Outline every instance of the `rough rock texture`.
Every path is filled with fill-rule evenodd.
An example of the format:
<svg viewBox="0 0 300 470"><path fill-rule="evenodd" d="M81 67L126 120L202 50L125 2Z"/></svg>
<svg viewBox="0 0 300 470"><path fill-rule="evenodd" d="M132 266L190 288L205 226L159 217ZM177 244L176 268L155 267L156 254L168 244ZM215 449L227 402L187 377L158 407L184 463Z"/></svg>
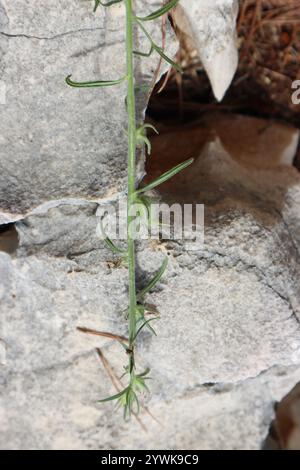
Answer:
<svg viewBox="0 0 300 470"><path fill-rule="evenodd" d="M180 196L181 203L193 200L206 203L206 238L203 250L187 252L183 243L145 244L139 250L139 282L144 283L145 274L155 270L163 256L168 253L170 261L168 271L160 288L148 298L161 312L157 339L146 333L137 357L141 367L151 364L153 380L151 384L152 398L147 405L157 420L165 423L163 428L145 412L141 417L149 432L143 433L137 423L125 424L119 415L112 414L113 405L99 405L96 401L114 389L93 350L99 344L115 370L119 373L125 360L122 350L108 340L85 336L76 331L76 325L127 334L123 313L126 303L126 268L114 266L110 254L96 238L96 203L62 204L28 217L17 225L20 236L20 245L15 259L3 253L0 257L2 320L2 337L6 345L6 362L1 371L1 407L2 421L1 446L12 448L132 448L257 449L262 446L274 413L274 402L281 399L299 379L300 369L299 251L300 241L298 206L300 190L300 178L292 167L264 169L249 168L232 159L217 142L211 144L199 157L193 167L175 181L161 188L165 202ZM158 144L154 141L154 156Z"/></svg>
<svg viewBox="0 0 300 470"><path fill-rule="evenodd" d="M2 214L2 222L17 218L45 201L67 197L96 198L114 195L125 187L126 167L126 115L124 103L126 95L126 84L104 90L94 89L70 89L65 82L65 77L72 73L73 79L79 81L120 78L125 75L124 44L124 28L120 27L124 20L123 5L116 5L109 9L100 8L95 16L92 11L92 1L76 0L76 4L59 0L50 0L46 4L37 0L0 0L0 80L6 84L6 104L0 107L0 141L1 149L0 172L0 206ZM150 86L160 58L154 53L150 60L136 60L136 76L138 84ZM146 25L158 44L162 43L160 21ZM158 2L153 0L138 2L138 14L142 8L143 13L151 12ZM168 29L168 53L174 54L177 48L174 36ZM150 46L146 38L139 36L137 40L140 50L148 50ZM138 111L141 121L147 98L147 93L143 92Z"/></svg>
<svg viewBox="0 0 300 470"><path fill-rule="evenodd" d="M265 445L270 447L267 447L275 450L299 450L300 446L300 383L298 383L290 392L287 396L285 396L276 409L276 417L273 423L271 431Z"/></svg>
<svg viewBox="0 0 300 470"><path fill-rule="evenodd" d="M121 347L110 341L80 333L75 329L78 325L126 335L127 272L96 237L97 211L101 196L112 197L119 192L115 177L122 183L123 142L116 149L114 132L121 132L122 105L117 103L117 92L95 101L93 93L65 89L59 78L72 71L75 78L89 78L88 71L102 72L102 61L106 73L114 66L108 51L120 48L119 19L112 23L100 15L95 24L86 1L76 10L57 0L48 3L46 19L39 1L1 1L9 21L1 38L8 43L5 74L15 81L8 88L7 124L1 120L1 135L8 139L3 158L0 207L21 217L24 211L29 212L16 225L20 240L18 250L10 255L0 251L0 386L0 448L7 449L185 449L260 449L274 415L274 403L288 393L300 378L300 322L299 261L300 239L300 179L298 173L276 156L276 164L263 167L249 164L249 154L238 162L235 148L220 135L198 152L193 167L161 189L161 197L166 201L206 203L205 245L199 250L188 251L184 242L140 243L138 258L138 282L142 285L167 253L170 265L163 281L147 300L157 306L161 314L157 338L145 333L138 351L138 365L152 368L151 397L144 399L155 420L144 410L141 417L149 432L142 432L138 422L124 423L120 413L113 413L113 405L96 403L114 389L94 349L99 345L118 375L127 359ZM185 153L181 155L179 141L185 137L176 131L169 136L168 154L160 151L167 136L153 141L153 168L148 168L151 177L171 164L171 158L186 159L190 137L182 147ZM99 41L108 41L106 34L115 34L111 47L88 51ZM24 83L14 70L24 66ZM49 37L55 35L61 39L33 39L32 36ZM295 140L295 131L291 130L287 145ZM103 132L112 119L116 128ZM26 129L35 135L30 142Z"/></svg>
<svg viewBox="0 0 300 470"><path fill-rule="evenodd" d="M239 7L238 0L201 0L195 1L185 0L181 0L174 13L174 17L177 25L186 36L188 41L198 50L199 56L211 82L214 94L217 100L221 101L231 82L237 69L238 63L238 53L236 27L236 23Z"/></svg>

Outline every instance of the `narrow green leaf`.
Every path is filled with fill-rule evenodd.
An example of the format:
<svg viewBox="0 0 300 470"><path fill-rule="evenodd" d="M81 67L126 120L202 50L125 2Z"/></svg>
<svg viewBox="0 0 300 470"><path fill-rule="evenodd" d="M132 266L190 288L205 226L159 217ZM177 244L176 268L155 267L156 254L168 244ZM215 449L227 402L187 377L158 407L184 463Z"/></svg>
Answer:
<svg viewBox="0 0 300 470"><path fill-rule="evenodd" d="M121 249L114 244L112 240L108 237L107 237L103 240L106 245L113 253L118 254L123 254L123 256L126 252L126 251Z"/></svg>
<svg viewBox="0 0 300 470"><path fill-rule="evenodd" d="M95 13L101 2L101 0L95 0L95 4L93 12Z"/></svg>
<svg viewBox="0 0 300 470"><path fill-rule="evenodd" d="M143 290L139 293L138 294L138 298L139 300L144 298L146 294L150 292L156 285L159 282L163 275L167 267L168 263L168 258L166 257L163 262L161 267L157 272L153 278Z"/></svg>
<svg viewBox="0 0 300 470"><path fill-rule="evenodd" d="M158 178L144 187L136 191L137 194L143 193L147 191L151 190L158 186L167 181L174 176L193 163L194 159L192 158L180 164L173 168L173 169L169 170Z"/></svg>
<svg viewBox="0 0 300 470"><path fill-rule="evenodd" d="M100 402L98 403L101 403L117 400L127 393L128 389L128 387L126 388L122 391L117 394L106 398L98 401Z"/></svg>
<svg viewBox="0 0 300 470"><path fill-rule="evenodd" d="M157 134L159 134L158 130L152 125L147 123L142 125L136 129L136 135L138 139L141 136L146 136L146 131L147 129L151 129Z"/></svg>
<svg viewBox="0 0 300 470"><path fill-rule="evenodd" d="M159 131L156 129L154 125L147 123L142 126L147 129L148 128L152 129L157 135L159 135Z"/></svg>
<svg viewBox="0 0 300 470"><path fill-rule="evenodd" d="M152 13L145 17L135 17L140 21L150 21L158 18L162 16L167 13L178 4L179 0L171 0L161 8Z"/></svg>
<svg viewBox="0 0 300 470"><path fill-rule="evenodd" d="M137 375L138 378L139 376L139 378L147 376L150 372L150 368L145 368L147 369L143 372Z"/></svg>
<svg viewBox="0 0 300 470"><path fill-rule="evenodd" d="M137 406L135 413L137 416L140 412L140 405L139 400L136 393L134 391L130 392L132 393L132 400L130 406L131 404L131 411L132 409L134 401L136 404L136 408Z"/></svg>
<svg viewBox="0 0 300 470"><path fill-rule="evenodd" d="M180 73L182 73L182 67L178 64L175 62L164 53L163 49L155 44L153 44L153 47L158 54L168 63Z"/></svg>
<svg viewBox="0 0 300 470"><path fill-rule="evenodd" d="M157 130L153 125L149 124L144 124L136 130L136 139L138 144L142 144L146 145L148 154L149 154L150 156L152 147L150 141L146 134L146 131L148 128L151 129L158 134L159 134Z"/></svg>
<svg viewBox="0 0 300 470"><path fill-rule="evenodd" d="M133 343L134 342L140 333L146 326L151 326L149 325L152 321L160 319L157 317L146 320L140 327L139 327L133 339ZM155 331L152 327L151 330L154 334L156 337L157 335Z"/></svg>
<svg viewBox="0 0 300 470"><path fill-rule="evenodd" d="M128 348L126 344L121 341L118 341L119 344L123 347L126 352L128 351Z"/></svg>
<svg viewBox="0 0 300 470"><path fill-rule="evenodd" d="M136 316L138 320L138 321L142 319L142 320L144 319L145 309L144 305L139 305L139 303L136 307Z"/></svg>
<svg viewBox="0 0 300 470"><path fill-rule="evenodd" d="M148 155L151 155L152 148L150 140L145 136L139 136L138 140L137 138L137 143L144 144L146 146Z"/></svg>
<svg viewBox="0 0 300 470"><path fill-rule="evenodd" d="M103 240L106 245L112 252L116 254L120 254L124 255L128 252L127 251L120 248L106 235L102 222L102 220L100 220L100 228L102 233L103 239Z"/></svg>
<svg viewBox="0 0 300 470"><path fill-rule="evenodd" d="M127 77L126 76L122 78L117 80L105 81L101 81L81 82L75 82L71 79L71 75L69 75L66 79L66 83L70 86L77 88L82 88L103 87L107 87L116 85L120 84L124 81L125 81Z"/></svg>
<svg viewBox="0 0 300 470"><path fill-rule="evenodd" d="M144 305L137 305L136 310L137 324L136 324L138 329L140 325L146 322L145 315L145 313L146 309ZM155 331L149 323L145 325L155 336L156 334L156 332Z"/></svg>
<svg viewBox="0 0 300 470"><path fill-rule="evenodd" d="M127 418L130 419L132 410L131 406L132 404L131 392L131 388L129 386L125 396L126 398L126 400L124 408L124 419L126 422Z"/></svg>
<svg viewBox="0 0 300 470"><path fill-rule="evenodd" d="M114 4L119 3L124 0L113 0L106 2L107 3L100 1L102 0L95 0L94 14L99 6L100 5L105 6L103 7L108 7Z"/></svg>
<svg viewBox="0 0 300 470"><path fill-rule="evenodd" d="M148 393L149 391L149 389L146 384L146 380L147 380L151 379L147 377L143 378L141 378L138 376L135 377L134 385L135 389L139 392L143 392L145 389Z"/></svg>
<svg viewBox="0 0 300 470"><path fill-rule="evenodd" d="M154 50L154 48L152 45L149 51L150 52L145 53L140 51L134 51L134 54L138 56L145 57L150 57L152 54Z"/></svg>

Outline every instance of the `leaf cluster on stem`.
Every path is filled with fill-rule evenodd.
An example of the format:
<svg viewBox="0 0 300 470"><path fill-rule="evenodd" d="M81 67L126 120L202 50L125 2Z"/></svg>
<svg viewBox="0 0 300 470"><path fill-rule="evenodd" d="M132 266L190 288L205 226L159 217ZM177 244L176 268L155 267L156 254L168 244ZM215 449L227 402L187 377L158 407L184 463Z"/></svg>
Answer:
<svg viewBox="0 0 300 470"><path fill-rule="evenodd" d="M76 88L109 87L118 85L127 81L127 98L126 102L128 122L127 128L128 144L127 231L127 244L126 251L120 248L104 234L104 242L110 250L126 259L129 275L129 305L127 310L128 314L129 330L128 341L124 342L116 335L110 334L117 339L123 347L128 357L128 363L125 367L123 377L128 377L128 384L121 392L99 401L103 402L116 401L124 410L124 418L129 418L132 413L138 414L140 408L139 401L139 394L149 390L146 383L149 378L150 368L138 374L135 359L135 347L140 334L146 328L156 335L151 323L159 317L157 316L147 320L145 316L147 309L145 302L146 295L155 287L162 277L167 267L168 259L165 259L155 275L141 291L137 291L136 282L136 252L135 241L130 229L132 220L131 206L137 202L147 205L148 198L145 194L171 178L191 164L194 160L190 159L171 169L147 185L140 188L136 188L136 151L139 146L146 146L148 153L151 154L151 144L146 132L150 128L156 132L155 128L148 124L137 125L135 109L136 103L136 90L134 72L134 56L148 57L156 53L171 66L181 72L181 67L165 54L164 50L154 42L144 24L162 17L170 12L180 0L170 0L157 10L146 16L134 16L133 9L133 0L113 0L109 1L95 0L94 13L100 6L107 7L124 2L126 14L126 75L118 79L81 82L73 81L70 74L66 79L66 83L70 86ZM150 43L150 49L147 53L134 50L134 25L138 26Z"/></svg>

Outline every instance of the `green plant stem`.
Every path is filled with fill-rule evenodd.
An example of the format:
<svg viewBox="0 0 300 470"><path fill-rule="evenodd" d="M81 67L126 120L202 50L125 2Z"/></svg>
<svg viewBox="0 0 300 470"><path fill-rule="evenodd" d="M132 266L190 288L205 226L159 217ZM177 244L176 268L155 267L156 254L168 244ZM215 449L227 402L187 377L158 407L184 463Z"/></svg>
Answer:
<svg viewBox="0 0 300 470"><path fill-rule="evenodd" d="M134 404L136 408L135 414L139 412L138 392L148 390L146 383L150 369L146 369L143 373L136 374L135 361L135 345L137 337L146 326L155 334L150 324L154 318L147 320L145 318L146 306L142 302L145 296L160 280L167 266L167 259L149 283L141 292L137 293L136 288L136 249L135 242L136 222L138 218L133 209L135 204L143 204L148 211L149 206L149 199L144 193L155 188L175 175L192 163L192 159L185 162L168 171L141 189L136 188L136 157L137 147L142 144L146 146L150 155L151 149L151 144L145 132L148 127L157 132L155 128L149 124L144 124L137 128L134 65L134 24L141 28L151 44L151 49L149 55L139 52L135 54L142 56L150 56L154 50L169 64L178 70L181 68L165 55L163 48L156 45L142 23L146 21L152 21L164 15L176 5L179 0L171 0L158 10L145 17L137 17L133 15L132 0L95 0L94 12L100 5L108 7L124 1L126 10L126 76L116 80L102 80L83 82L72 81L70 74L66 79L67 85L78 88L103 87L118 85L127 80L128 154L128 177L127 200L127 253L119 248L106 234L102 226L103 238L105 243L113 253L117 253L128 260L129 292L129 304L128 308L129 324L129 339L125 343L119 335L103 334L117 339L127 352L129 360L129 365L125 367L125 374L129 373L130 379L129 384L119 393L99 401L104 402L117 400L120 405L124 407L124 418L130 417Z"/></svg>
<svg viewBox="0 0 300 470"><path fill-rule="evenodd" d="M131 206L134 204L135 195L136 163L136 122L135 99L134 76L133 47L133 23L132 0L125 0L126 10L126 41L127 85L128 85L127 96L128 128L128 190L127 213L127 239L128 257L129 279L129 345L128 349L129 359L129 370L132 379L134 376L134 344L136 333L136 306L137 304L135 267L136 269L135 250L135 242L132 236L130 227L132 220L130 213Z"/></svg>

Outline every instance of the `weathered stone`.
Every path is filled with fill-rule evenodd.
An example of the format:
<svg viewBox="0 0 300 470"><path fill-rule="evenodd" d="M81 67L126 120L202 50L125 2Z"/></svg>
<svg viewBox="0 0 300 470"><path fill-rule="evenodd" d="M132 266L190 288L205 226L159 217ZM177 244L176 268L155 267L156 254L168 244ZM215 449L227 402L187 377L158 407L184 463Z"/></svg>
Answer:
<svg viewBox="0 0 300 470"><path fill-rule="evenodd" d="M0 142L1 148L0 171L0 223L18 219L33 208L49 200L70 197L90 198L95 199L114 195L125 188L127 159L126 150L126 111L125 107L126 85L104 89L70 89L65 82L65 77L71 73L75 81L121 78L125 73L124 26L125 22L123 4L116 5L109 9L99 8L98 13L93 15L91 2L77 0L76 5L59 0L53 0L44 4L35 0L20 2L16 0L1 0L0 18L0 62L0 78L6 85L6 104L0 106ZM154 73L161 59L154 53L149 60L136 58L136 76L138 84L151 87ZM160 21L146 25L153 38L159 44L163 43ZM140 92L138 115L142 122L149 92ZM177 46L167 24L167 53L174 56ZM157 2L149 0L137 6L145 13L152 11ZM140 49L148 51L150 42L141 34L138 39Z"/></svg>
<svg viewBox="0 0 300 470"><path fill-rule="evenodd" d="M296 170L281 160L282 150L269 156L267 165L260 165L260 152L242 150L230 141L219 116L212 132L206 124L204 135L209 136L208 144L202 136L203 127L175 130L153 140L153 152L148 170L149 179L192 155L196 157L194 165L160 188L163 201L205 203L205 245L197 250L188 250L185 242L141 243L138 247L138 283L142 286L167 254L169 258L168 269L161 283L147 299L158 307L162 318L156 323L157 338L144 331L137 353L137 362L140 368L151 366L151 399L145 397L145 403L162 426L143 409L141 417L149 432L143 434L137 422L123 423L121 413L113 413L113 405L97 403L114 389L94 349L99 345L119 377L128 358L122 348L110 340L82 334L75 329L80 326L127 335L127 321L125 317L128 294L127 271L97 238L97 207L122 196L126 155L123 132L125 115L122 88L111 92L68 90L60 79L71 72L79 80L111 72L122 72L121 53L123 12L119 7L93 18L86 1L76 8L58 0L47 3L47 17L42 3L31 0L23 2L1 0L8 19L0 36L9 46L5 56L5 80L9 79L5 120L1 120L1 135L7 139L0 182L1 206L4 215L13 211L19 236L18 250L10 255L0 252L0 418L1 424L0 449L257 449L262 446L274 414L273 406L300 380L300 322L299 261L300 239L300 178ZM278 128L274 132L281 132L290 156L297 134L295 130ZM152 79L156 61L140 72L148 82ZM231 118L235 129L243 129L243 118ZM159 2L149 1L146 6L157 7ZM193 152L189 153L188 143L194 143ZM111 53L117 54L118 61L112 61ZM159 38L158 23L153 34Z"/></svg>
<svg viewBox="0 0 300 470"><path fill-rule="evenodd" d="M238 13L238 0L199 0L195 1L185 0L181 0L174 13L174 17L177 25L185 34L189 42L193 44L198 51L201 60L210 80L214 94L218 101L222 100L226 91L230 85L238 66L238 53L236 29L236 21Z"/></svg>

